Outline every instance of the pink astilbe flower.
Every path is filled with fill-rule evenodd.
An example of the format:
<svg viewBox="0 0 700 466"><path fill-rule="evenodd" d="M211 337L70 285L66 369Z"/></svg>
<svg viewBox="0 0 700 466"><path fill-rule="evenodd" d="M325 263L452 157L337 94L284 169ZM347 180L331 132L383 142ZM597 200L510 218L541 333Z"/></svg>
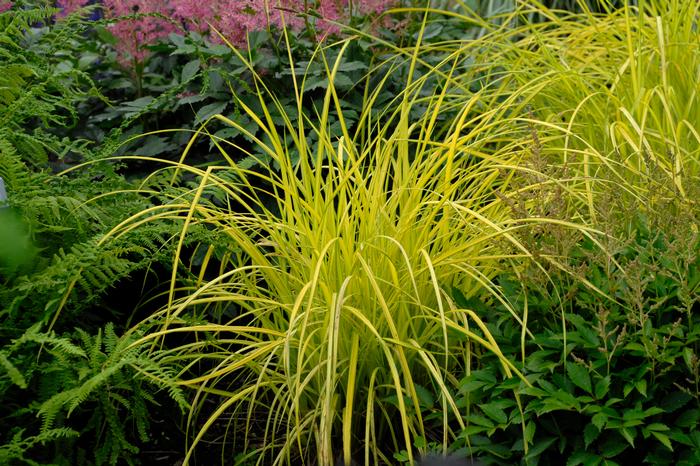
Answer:
<svg viewBox="0 0 700 466"><path fill-rule="evenodd" d="M6 12L12 8L12 2L10 1L4 1L0 0L0 13Z"/></svg>
<svg viewBox="0 0 700 466"><path fill-rule="evenodd" d="M192 0L174 0L172 2L176 17L184 22L187 27L202 32L209 32L210 38L216 42L222 42L215 30L222 34L225 38L236 46L245 47L247 32L266 29L271 26L280 27L284 24L293 29L300 29L305 22L298 16L303 0L218 0L196 3Z"/></svg>
<svg viewBox="0 0 700 466"><path fill-rule="evenodd" d="M208 23L236 46L245 47L247 32L266 29L272 26L280 28L284 25L293 30L300 31L306 24L304 14L312 14L314 27L323 35L340 33L340 27L336 23L345 23L354 15L364 15L380 13L389 7L395 0L246 0L212 0L208 1L186 0L174 0L170 2L173 7L175 16L186 24L188 28L204 33L209 32L210 38L216 42L221 42L220 37L208 27Z"/></svg>
<svg viewBox="0 0 700 466"><path fill-rule="evenodd" d="M397 0L103 0L104 14L107 19L123 18L109 28L118 40L117 45L118 59L125 65L145 60L149 54L146 47L181 29L166 17L181 23L187 29L206 34L215 42L222 42L217 30L229 41L239 47L247 47L246 40L248 32L284 26L297 31L302 30L307 23L303 15L313 13L310 17L317 31L323 35L340 33L340 29L336 23L345 23L354 15L378 14ZM87 4L90 0L57 0L57 5L63 9L62 15L69 14ZM134 15L149 13L158 13L164 17ZM4 2L0 0L0 12Z"/></svg>
<svg viewBox="0 0 700 466"><path fill-rule="evenodd" d="M110 26L110 30L118 40L116 46L119 62L129 66L133 60L141 62L148 56L148 51L144 46L153 44L170 33L179 31L176 25L166 19L175 16L169 0L103 0L103 6L105 17L111 19L123 17L120 21ZM56 0L56 6L62 9L58 16L65 16L87 5L91 0ZM166 18L161 18L153 16L135 16L136 13L146 14L151 13L159 13ZM190 0L193 5L198 2ZM200 4L207 2L200 0ZM212 14L209 10L207 13Z"/></svg>
<svg viewBox="0 0 700 466"><path fill-rule="evenodd" d="M318 14L322 19L316 24L316 28L324 35L331 35L340 33L340 28L331 22L342 22L343 18L343 6L347 7L347 5L339 5L340 2L325 0L327 1L320 1L318 5L315 9ZM342 3L348 4L347 1Z"/></svg>
<svg viewBox="0 0 700 466"><path fill-rule="evenodd" d="M117 51L122 62L128 62L129 58L141 62L148 56L148 51L144 46L153 44L173 32L178 32L177 26L167 19L155 16L133 16L137 14L159 13L165 17L172 17L172 10L167 0L105 0L106 17L124 17L120 21L110 27L110 31L118 38Z"/></svg>
<svg viewBox="0 0 700 466"><path fill-rule="evenodd" d="M361 0L353 2L359 9L359 14L363 14L380 13L388 9L392 4L397 3L393 0Z"/></svg>
<svg viewBox="0 0 700 466"><path fill-rule="evenodd" d="M170 5L172 9L174 17L183 21L189 30L194 30L205 34L209 29L208 23L214 21L214 18L219 14L218 12L221 8L221 0L200 1L186 0L171 0Z"/></svg>

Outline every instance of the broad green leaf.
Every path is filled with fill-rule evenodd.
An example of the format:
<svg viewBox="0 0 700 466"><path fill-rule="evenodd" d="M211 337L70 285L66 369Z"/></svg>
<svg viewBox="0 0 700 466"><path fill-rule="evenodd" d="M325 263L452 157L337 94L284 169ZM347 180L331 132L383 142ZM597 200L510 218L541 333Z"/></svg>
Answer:
<svg viewBox="0 0 700 466"><path fill-rule="evenodd" d="M147 96L139 98L132 101L126 102L122 105L132 108L130 109L142 109L146 107L152 103L155 99L151 96Z"/></svg>
<svg viewBox="0 0 700 466"><path fill-rule="evenodd" d="M483 416L473 415L471 415L467 418L469 422L470 422L477 425L486 427L491 428L495 427L495 426L492 421L487 418Z"/></svg>
<svg viewBox="0 0 700 466"><path fill-rule="evenodd" d="M689 394L680 391L676 391L669 394L661 401L660 406L665 412L669 413L673 412L682 407L686 405L692 398Z"/></svg>
<svg viewBox="0 0 700 466"><path fill-rule="evenodd" d="M443 30L443 26L439 23L432 23L424 28L423 33L423 40L431 39L438 36ZM418 31L412 35L414 39L418 39Z"/></svg>
<svg viewBox="0 0 700 466"><path fill-rule="evenodd" d="M664 434L658 432L652 431L652 435L658 440L667 448L671 451L673 451L673 448L670 440L668 436Z"/></svg>
<svg viewBox="0 0 700 466"><path fill-rule="evenodd" d="M351 78L344 74L337 74L333 82L335 88L340 89L348 89L352 87L355 83Z"/></svg>
<svg viewBox="0 0 700 466"><path fill-rule="evenodd" d="M639 353L641 355L645 354L645 350L644 346L638 343L629 343L625 345L623 349L626 351L635 352Z"/></svg>
<svg viewBox="0 0 700 466"><path fill-rule="evenodd" d="M652 407L645 410L644 411L644 417L648 417L663 413L665 411L659 407L653 406Z"/></svg>
<svg viewBox="0 0 700 466"><path fill-rule="evenodd" d="M626 384L625 384L623 388L623 397L626 398L632 391L635 387L634 384L630 383Z"/></svg>
<svg viewBox="0 0 700 466"><path fill-rule="evenodd" d="M421 436L416 436L414 439L414 446L419 449L425 449L427 445L427 441L425 437Z"/></svg>
<svg viewBox="0 0 700 466"><path fill-rule="evenodd" d="M571 362L567 362L567 374L569 378L574 384L588 393L592 393L592 388L590 376L588 369L580 365Z"/></svg>
<svg viewBox="0 0 700 466"><path fill-rule="evenodd" d="M694 427L700 424L700 409L692 409L683 412L675 421L675 425L681 427Z"/></svg>
<svg viewBox="0 0 700 466"><path fill-rule="evenodd" d="M622 441L618 435L608 435L606 434L603 441L599 448L599 454L605 458L609 461L610 458L614 458L629 447L629 443Z"/></svg>
<svg viewBox="0 0 700 466"><path fill-rule="evenodd" d="M525 440L527 444L531 444L534 438L534 436L536 432L536 423L533 421L527 421L524 433Z"/></svg>
<svg viewBox="0 0 700 466"><path fill-rule="evenodd" d="M324 89L328 87L328 77L320 75L318 76L308 76L304 83L304 90L307 92L315 89L320 88Z"/></svg>
<svg viewBox="0 0 700 466"><path fill-rule="evenodd" d="M662 432L669 431L670 429L667 425L660 423L653 423L646 426L645 427L646 430L653 431Z"/></svg>
<svg viewBox="0 0 700 466"><path fill-rule="evenodd" d="M203 122L205 121L214 115L223 113L227 105L227 102L217 102L210 104L206 105L200 109L197 113L196 118L198 122Z"/></svg>
<svg viewBox="0 0 700 466"><path fill-rule="evenodd" d="M604 397L608 393L611 380L609 375L596 382L594 392L596 398L600 399Z"/></svg>
<svg viewBox="0 0 700 466"><path fill-rule="evenodd" d="M578 450L571 455L567 461L566 466L576 466L580 465L587 466L597 466L603 460L599 456L582 450Z"/></svg>
<svg viewBox="0 0 700 466"><path fill-rule="evenodd" d="M634 448L634 439L636 435L636 429L633 427L624 427L620 429L619 430L620 434L625 438L630 445Z"/></svg>
<svg viewBox="0 0 700 466"><path fill-rule="evenodd" d="M636 384L636 388L639 393L646 397L647 395L647 383L645 379L640 379Z"/></svg>
<svg viewBox="0 0 700 466"><path fill-rule="evenodd" d="M488 404L478 406L487 416L495 421L499 424L506 424L508 419L507 415L501 408L492 403Z"/></svg>
<svg viewBox="0 0 700 466"><path fill-rule="evenodd" d="M348 72L361 70L364 71L368 69L368 64L364 62L360 61L347 61L349 62L344 62L339 65L338 70L344 72Z"/></svg>
<svg viewBox="0 0 700 466"><path fill-rule="evenodd" d="M592 442L596 440L600 434L601 430L600 430L593 424L588 424L584 429L584 440L586 449L588 449Z"/></svg>
<svg viewBox="0 0 700 466"><path fill-rule="evenodd" d="M559 438L556 437L548 437L550 438L543 439L539 441L535 444L531 446L525 458L527 462L537 458Z"/></svg>
<svg viewBox="0 0 700 466"><path fill-rule="evenodd" d="M189 62L183 67L181 75L181 82L183 83L188 81L194 77L198 71L200 67L200 60L196 59Z"/></svg>
<svg viewBox="0 0 700 466"><path fill-rule="evenodd" d="M149 136L146 140L143 145L134 151L140 155L145 156L153 156L165 153L169 151L177 151L177 146L167 139L163 137L155 136Z"/></svg>
<svg viewBox="0 0 700 466"><path fill-rule="evenodd" d="M425 409L429 409L433 407L435 403L435 399L432 393L424 387L418 384L414 384L417 393L421 407Z"/></svg>
<svg viewBox="0 0 700 466"><path fill-rule="evenodd" d="M489 427L480 425L472 424L462 429L462 435L471 436L484 433L490 431L495 427L493 426Z"/></svg>
<svg viewBox="0 0 700 466"><path fill-rule="evenodd" d="M602 413L598 413L592 417L591 421L594 426L600 430L604 428L608 421L608 416L605 414L601 412Z"/></svg>

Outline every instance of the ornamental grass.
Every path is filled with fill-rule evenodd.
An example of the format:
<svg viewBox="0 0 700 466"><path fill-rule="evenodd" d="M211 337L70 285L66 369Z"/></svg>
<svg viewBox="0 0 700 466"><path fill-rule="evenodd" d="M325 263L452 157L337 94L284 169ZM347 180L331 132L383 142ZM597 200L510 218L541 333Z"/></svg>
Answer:
<svg viewBox="0 0 700 466"><path fill-rule="evenodd" d="M327 46L342 48L335 63L326 63L323 47L314 56L326 65L328 81L320 107L313 116L303 112L305 76L292 78L289 91L296 96L297 109L284 108L258 77L254 83L259 99L257 111L235 96L237 103L265 134L263 139L224 115L216 115L196 131L178 163L162 161L173 182L185 178L192 187L158 205L122 222L106 238L116 237L158 218L181 221L180 245L193 225L202 225L227 237L228 250L220 254L220 245L211 245L199 262L189 261L183 248L177 248L167 306L134 327L151 329L143 340L165 345L174 360L187 363L179 384L197 391L189 423L194 430L185 461L188 465L210 430L223 434L222 461L249 461L259 464L332 464L336 461L391 465L393 453L404 449L410 462L415 458L414 447L424 453L427 439L446 448L464 426L465 407L454 402L460 380L484 351L498 356L504 377L519 377L527 383L512 361L504 358L485 321L489 302L504 305L527 338L527 312L510 304L493 280L504 271L516 272L531 256L514 233L535 223L553 222L571 229L574 224L541 218L514 218L506 196L520 161L518 152L488 155L502 145L503 128L497 123L514 103L495 100L486 93L475 92L456 105L448 94L451 85L425 89L430 79L454 79L448 72L427 72L412 80L419 61L418 46L410 63L406 90L388 106L376 106L383 81L373 87L366 80L365 107L355 126L345 124L343 104L333 84L347 41ZM221 163L202 167L188 165L189 148L199 137L209 137L221 156ZM210 135L208 127L218 122L234 127L252 141L252 147L242 147ZM195 284L179 288L174 272L187 264ZM445 112L456 115L448 124L438 122ZM338 120L332 129L329 121L331 114Z"/></svg>

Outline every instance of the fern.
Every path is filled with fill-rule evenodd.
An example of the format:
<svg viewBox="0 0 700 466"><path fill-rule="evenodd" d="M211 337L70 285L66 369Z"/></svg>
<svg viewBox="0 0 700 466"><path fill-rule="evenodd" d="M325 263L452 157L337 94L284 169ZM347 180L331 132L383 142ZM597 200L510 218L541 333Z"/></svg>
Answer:
<svg viewBox="0 0 700 466"><path fill-rule="evenodd" d="M153 391L164 391L183 411L189 408L184 394L175 382L180 366L171 366L166 353L150 351L150 344L133 345L143 335L135 334L118 337L111 324L92 336L78 329L71 338L41 331L35 326L5 350L7 358L32 348L44 347L45 354L40 365L42 378L51 379L43 382L44 387L50 387L51 396L41 402L36 408L36 414L41 420L40 432L31 439L40 438L45 442L57 433L79 432L84 436L89 431L103 432L95 449L95 464L116 464L118 460L138 454L136 443L148 441L150 415L148 409L156 403ZM19 459L23 454L19 448L32 449L37 443L20 438L16 432L14 438L0 450ZM70 425L72 415L84 405L90 405L91 419L83 427ZM128 425L132 423L136 426L136 438ZM53 441L64 439L58 435Z"/></svg>
<svg viewBox="0 0 700 466"><path fill-rule="evenodd" d="M0 352L0 365L5 371L11 382L21 388L27 388L27 383L24 377L21 373L11 362L4 353Z"/></svg>
<svg viewBox="0 0 700 466"><path fill-rule="evenodd" d="M4 465L8 465L16 463L33 466L39 466L41 463L35 461L25 456L26 452L39 445L43 445L60 440L64 440L78 436L78 432L72 429L66 428L57 428L44 431L37 435L27 437L23 437L24 430L19 430L12 438L10 442L4 445L0 445L0 464Z"/></svg>
<svg viewBox="0 0 700 466"><path fill-rule="evenodd" d="M23 160L38 168L48 161L49 154L61 155L71 150L78 150L82 142L78 141L71 143L47 131L42 128L70 126L78 120L76 109L79 102L91 96L100 97L90 76L79 70L61 68L59 60L46 58L57 56L57 51L67 48L85 29L86 25L76 17L57 23L47 30L33 28L33 24L50 22L58 10L51 8L15 9L12 15L4 15L0 17L0 97L0 151L4 151L9 143Z"/></svg>
<svg viewBox="0 0 700 466"><path fill-rule="evenodd" d="M135 457L138 443L147 441L149 409L156 400L155 393L171 394L177 405L186 406L185 397L171 380L176 371L143 348L130 348L134 337L119 337L113 325L93 333L82 316L96 313L101 297L113 286L139 269L146 269L161 256L154 249L176 232L173 225L158 225L132 242L129 237L100 247L99 239L118 219L151 205L148 199L137 194L91 200L104 192L131 189L110 163L99 163L75 175L58 177L47 171L49 159L59 160L69 153L93 159L97 156L87 141L69 140L44 128L71 127L77 120L77 104L98 96L89 77L80 71L59 69L58 51L69 49L85 30L84 22L74 17L40 30L32 27L37 22L50 23L56 9L16 9L9 15L0 15L0 175L7 184L10 208L22 219L40 253L20 270L0 269L0 369L0 395L4 401L0 410L0 464L43 464L45 460L77 465L77 452L71 445L77 438L91 446L96 458L90 463L111 463ZM65 322L81 322L82 331L56 333L44 330L62 309ZM46 453L48 444L56 445L55 459ZM128 427L131 422L138 427L136 438ZM108 313L96 319L96 323L112 318Z"/></svg>
<svg viewBox="0 0 700 466"><path fill-rule="evenodd" d="M104 298L124 281L142 275L159 263L170 266L181 225L167 221L155 222L105 244L100 240L117 222L151 206L155 190L164 201L188 194L189 187L166 186L170 174L148 178L139 192L119 174L119 167L101 159L118 148L129 125L158 106L159 98L113 130L99 148L84 140L72 140L64 137L79 118L78 109L99 96L90 77L80 71L58 67L61 51L70 50L87 28L78 16L53 24L54 9L15 9L11 15L0 15L0 175L6 184L10 209L24 222L38 253L20 269L0 269L0 392L0 464L98 464L135 463L140 445L148 441L152 407L166 400L186 410L188 399L175 382L182 368L172 361L167 353L133 345L142 335L122 335L124 316L110 309ZM193 224L183 246L194 250L201 244L227 248L226 238ZM61 164L66 156L92 161L91 166L63 176L55 176L50 168ZM184 286L196 279L182 266L179 276ZM39 22L51 25L40 30L31 26ZM81 458L84 446L93 458ZM170 98L177 89L172 88L162 98ZM123 192L118 196L102 196L106 192ZM159 189L148 191L155 184Z"/></svg>

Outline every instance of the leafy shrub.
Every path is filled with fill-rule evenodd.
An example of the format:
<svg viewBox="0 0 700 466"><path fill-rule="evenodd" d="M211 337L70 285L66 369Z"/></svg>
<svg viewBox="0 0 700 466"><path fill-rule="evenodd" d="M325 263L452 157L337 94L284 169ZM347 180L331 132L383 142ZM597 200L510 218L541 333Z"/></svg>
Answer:
<svg viewBox="0 0 700 466"><path fill-rule="evenodd" d="M534 388L521 385L515 390L521 394L525 410L521 412L509 394L515 383L504 381L495 364L486 357L482 367L463 380L461 389L473 410L467 420L470 425L463 432L476 452L496 461L521 461L527 464L627 464L647 462L653 464L697 464L700 435L698 424L700 393L697 388L699 372L698 357L700 329L697 313L700 308L700 278L698 274L700 241L697 233L672 225L651 224L645 217L637 216L633 223L636 235L620 242L613 258L622 268L611 266L611 258L589 244L581 247L582 261L576 265L584 276L613 300L578 285L556 291L569 297L564 301L566 331L548 316L561 305L552 289L535 292L537 286L530 286L529 311L534 338L528 342L529 351L521 369ZM505 354L518 354L521 333L508 322L506 312L500 311L488 325ZM519 437L523 430L530 446L527 454ZM504 288L516 290L511 284L503 283Z"/></svg>

